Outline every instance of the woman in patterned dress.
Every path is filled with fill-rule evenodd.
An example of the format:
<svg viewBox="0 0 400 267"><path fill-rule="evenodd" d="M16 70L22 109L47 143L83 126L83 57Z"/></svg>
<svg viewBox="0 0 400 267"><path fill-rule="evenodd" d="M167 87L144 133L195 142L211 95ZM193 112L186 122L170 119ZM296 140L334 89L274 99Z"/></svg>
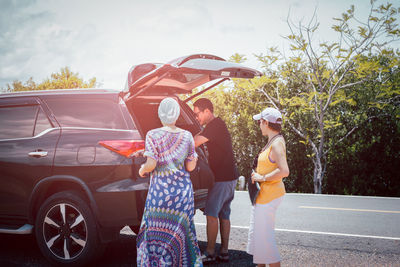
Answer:
<svg viewBox="0 0 400 267"><path fill-rule="evenodd" d="M178 102L171 98L165 98L160 104L158 111L159 118L164 126L150 131L146 134L146 139L144 156L148 159L140 168L139 175L143 177L150 172L150 184L141 225L137 239L137 266L202 266L201 256L196 236L194 222L194 203L193 190L189 172L195 168L197 159L193 137L190 132L176 127L175 123L179 116L180 110Z"/></svg>

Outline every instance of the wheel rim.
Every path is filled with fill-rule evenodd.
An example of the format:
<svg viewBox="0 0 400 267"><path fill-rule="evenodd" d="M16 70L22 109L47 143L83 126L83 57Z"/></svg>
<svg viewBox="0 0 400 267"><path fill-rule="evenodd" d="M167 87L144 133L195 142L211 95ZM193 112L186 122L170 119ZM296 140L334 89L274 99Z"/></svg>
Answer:
<svg viewBox="0 0 400 267"><path fill-rule="evenodd" d="M87 224L81 212L72 205L64 203L60 203L52 207L47 213L43 222L43 235L45 243L54 256L64 260L71 260L79 256L86 246L87 240Z"/></svg>

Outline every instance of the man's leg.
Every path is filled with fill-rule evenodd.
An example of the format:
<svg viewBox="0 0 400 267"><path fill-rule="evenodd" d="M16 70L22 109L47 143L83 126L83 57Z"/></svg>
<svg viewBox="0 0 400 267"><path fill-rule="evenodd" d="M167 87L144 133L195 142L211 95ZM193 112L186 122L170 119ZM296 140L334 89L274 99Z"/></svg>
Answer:
<svg viewBox="0 0 400 267"><path fill-rule="evenodd" d="M207 220L207 246L206 250L209 255L214 255L215 253L215 246L218 233L218 218L211 216L206 216Z"/></svg>
<svg viewBox="0 0 400 267"><path fill-rule="evenodd" d="M236 180L232 181L226 182L224 184L224 189L225 201L220 211L219 216L220 228L221 244L220 253L224 254L228 253L229 242L230 230L231 226L230 221L230 216L231 210L230 206L232 201L234 197L234 191L236 184Z"/></svg>
<svg viewBox="0 0 400 267"><path fill-rule="evenodd" d="M221 241L221 245L220 252L223 253L228 253L229 242L230 230L231 226L230 224L230 220L224 219L220 219L220 229Z"/></svg>

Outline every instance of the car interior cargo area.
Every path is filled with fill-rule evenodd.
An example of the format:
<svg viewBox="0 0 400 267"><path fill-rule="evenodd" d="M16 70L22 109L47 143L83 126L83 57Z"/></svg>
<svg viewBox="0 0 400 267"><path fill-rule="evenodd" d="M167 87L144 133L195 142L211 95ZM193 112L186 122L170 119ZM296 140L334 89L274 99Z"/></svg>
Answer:
<svg viewBox="0 0 400 267"><path fill-rule="evenodd" d="M159 104L164 97L153 98L155 97L137 97L131 100L127 104L129 110L137 122L136 124L141 126L139 127L144 138L148 131L156 128L163 127L158 117L158 110ZM180 115L176 123L177 127L187 130L193 134L191 135L196 135L199 131L198 126L194 125L186 111L188 108L181 105L187 105L180 101L181 106Z"/></svg>

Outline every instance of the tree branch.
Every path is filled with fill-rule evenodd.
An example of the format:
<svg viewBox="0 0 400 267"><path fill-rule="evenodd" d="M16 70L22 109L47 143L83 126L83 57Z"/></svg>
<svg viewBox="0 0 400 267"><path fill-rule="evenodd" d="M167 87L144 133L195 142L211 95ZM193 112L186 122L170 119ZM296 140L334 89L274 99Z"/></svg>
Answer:
<svg viewBox="0 0 400 267"><path fill-rule="evenodd" d="M366 78L364 79L363 79L359 81L351 83L338 87L337 89L341 89L350 87L355 85L360 84L366 81L368 79Z"/></svg>

